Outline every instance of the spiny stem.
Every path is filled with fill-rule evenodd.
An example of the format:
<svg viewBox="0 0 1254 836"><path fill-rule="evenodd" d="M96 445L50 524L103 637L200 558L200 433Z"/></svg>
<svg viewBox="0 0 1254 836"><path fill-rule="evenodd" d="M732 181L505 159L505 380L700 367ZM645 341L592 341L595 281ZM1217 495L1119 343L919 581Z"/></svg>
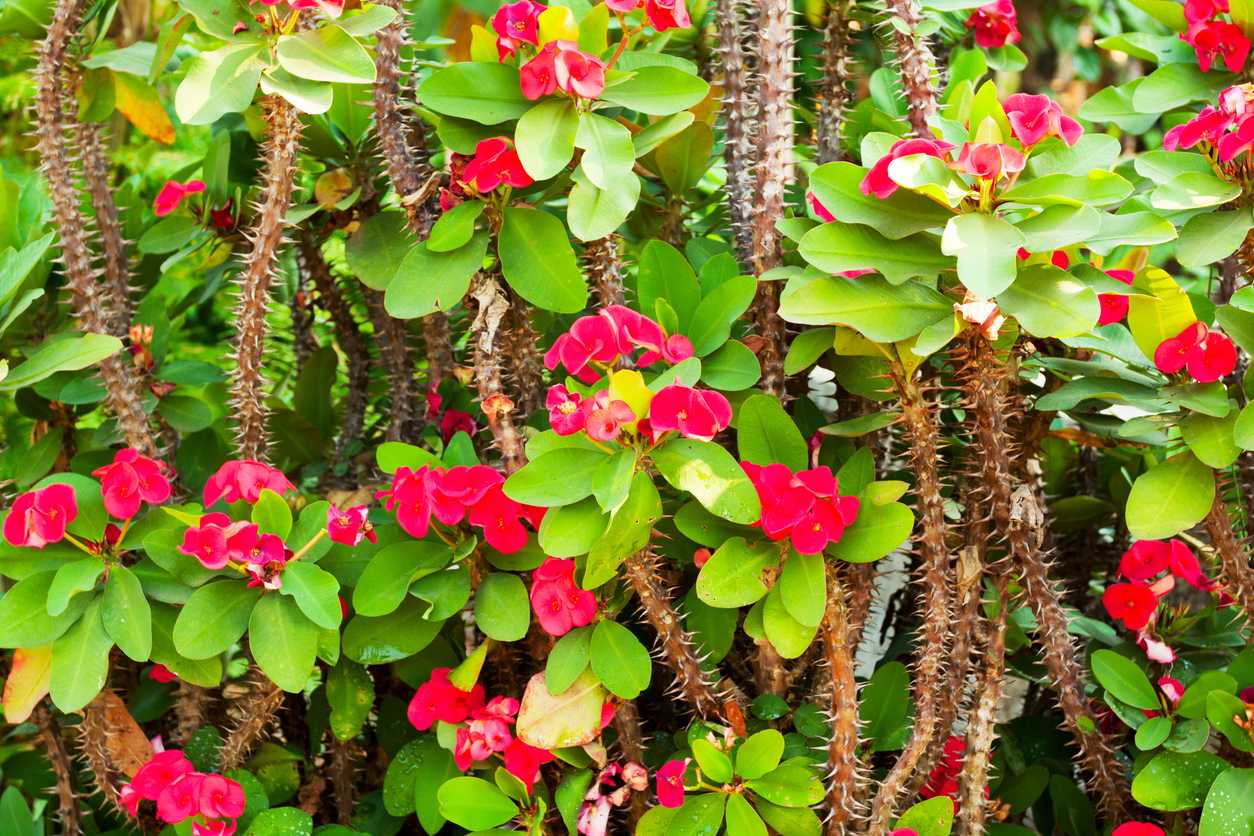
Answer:
<svg viewBox="0 0 1254 836"><path fill-rule="evenodd" d="M242 713L238 722L228 735L220 751L220 770L224 772L241 766L249 753L267 732L267 727L284 700L284 692L264 675L257 667L253 665L248 693L236 703Z"/></svg>
<svg viewBox="0 0 1254 836"><path fill-rule="evenodd" d="M32 719L39 731L45 749L45 753L52 765L55 776L58 799L58 812L62 836L80 836L82 832L82 818L77 799L76 775L66 749L59 725L56 720L42 704L33 709Z"/></svg>
<svg viewBox="0 0 1254 836"><path fill-rule="evenodd" d="M848 642L849 630L846 589L836 570L829 567L827 574L827 605L820 628L822 646L831 674L831 692L829 713L832 729L827 762L828 780L825 804L830 811L825 830L825 836L845 836L858 831L860 822L859 785L865 782L865 767L859 754L858 688L855 678L854 648Z"/></svg>
<svg viewBox="0 0 1254 836"><path fill-rule="evenodd" d="M902 28L891 26L907 107L907 116L914 134L922 138L934 138L927 121L938 112L935 61L925 39L917 35L917 29L924 19L921 9L914 0L887 0L887 13L901 22Z"/></svg>
<svg viewBox="0 0 1254 836"><path fill-rule="evenodd" d="M846 119L846 112L855 95L848 85L851 78L850 64L852 60L849 50L851 13L856 5L856 0L836 0L829 6L822 51L822 81L819 87L821 98L816 124L816 157L819 164L842 160L844 156L840 143L841 129Z"/></svg>
<svg viewBox="0 0 1254 836"><path fill-rule="evenodd" d="M723 79L724 159L727 172L726 192L730 219L738 259L745 268L751 266L753 254L753 196L756 155L755 143L757 98L755 80L748 64L752 59L751 40L752 22L744 20L745 6L742 0L716 0L713 5L719 43L718 48Z"/></svg>
<svg viewBox="0 0 1254 836"><path fill-rule="evenodd" d="M620 254L617 235L612 234L586 243L583 254L586 270L590 282L597 292L600 306L625 305L625 291L623 281L625 270Z"/></svg>
<svg viewBox="0 0 1254 836"><path fill-rule="evenodd" d="M507 298L494 277L482 271L471 280L470 295L477 303L478 313L471 327L471 340L474 354L475 380L480 398L480 404L501 456L505 472L509 476L523 467L527 461L522 438L511 417L516 405L504 393L501 359L496 344L502 323L509 311Z"/></svg>
<svg viewBox="0 0 1254 836"><path fill-rule="evenodd" d="M1205 519L1205 524L1218 560L1227 591L1236 601L1247 617L1254 618L1254 571L1248 550L1237 541L1232 529L1227 508L1223 500L1221 486L1216 479L1216 493L1212 506ZM1250 640L1254 644L1254 635Z"/></svg>

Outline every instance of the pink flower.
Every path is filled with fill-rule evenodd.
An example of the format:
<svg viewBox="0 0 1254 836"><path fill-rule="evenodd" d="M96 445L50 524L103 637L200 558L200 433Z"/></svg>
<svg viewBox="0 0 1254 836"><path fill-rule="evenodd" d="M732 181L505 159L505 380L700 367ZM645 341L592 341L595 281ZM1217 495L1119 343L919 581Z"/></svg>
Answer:
<svg viewBox="0 0 1254 836"><path fill-rule="evenodd" d="M192 822L192 836L232 836L236 830L236 820L218 820L210 822L207 824L201 824L198 820Z"/></svg>
<svg viewBox="0 0 1254 836"><path fill-rule="evenodd" d="M522 781L530 793L538 776L540 766L544 763L554 760L555 756L548 751L531 746L516 737L504 752L504 761L507 772Z"/></svg>
<svg viewBox="0 0 1254 836"><path fill-rule="evenodd" d="M618 12L628 13L634 10L640 6L643 0L605 0L607 7L611 10Z"/></svg>
<svg viewBox="0 0 1254 836"><path fill-rule="evenodd" d="M178 750L168 750L155 753L152 758L137 771L130 786L144 799L155 801L166 787L171 785L185 775L193 772L194 768L190 760L185 757L183 752Z"/></svg>
<svg viewBox="0 0 1254 836"><path fill-rule="evenodd" d="M949 166L979 179L996 181L1004 174L1009 175L1022 171L1025 165L1025 160L1019 152L1005 144L977 143L966 142L961 148L958 159Z"/></svg>
<svg viewBox="0 0 1254 836"><path fill-rule="evenodd" d="M972 12L965 24L966 28L975 30L975 41L981 48L1002 48L1008 43L1018 42L1021 36L1017 28L1017 12L1011 0L996 0Z"/></svg>
<svg viewBox="0 0 1254 836"><path fill-rule="evenodd" d="M377 536L374 531L373 525L369 522L367 509L363 505L340 511L333 506L327 509L327 534L333 542L351 546L357 546L365 537L373 543L377 542Z"/></svg>
<svg viewBox="0 0 1254 836"><path fill-rule="evenodd" d="M1224 162L1230 162L1239 155L1249 153L1254 146L1254 118L1243 118L1235 131L1224 134L1218 138L1218 151L1219 159ZM1211 132L1204 137L1214 143L1214 135L1227 128L1225 124L1219 132ZM1180 147L1190 147L1184 143L1185 137L1183 131L1180 135ZM1230 122L1222 117L1215 117L1215 121ZM1185 128L1193 124L1196 119L1186 124ZM1201 132L1199 128L1199 137Z"/></svg>
<svg viewBox="0 0 1254 836"><path fill-rule="evenodd" d="M1214 144L1220 142L1226 130L1233 124L1236 114L1223 111L1208 105L1197 115L1184 124L1175 126L1164 135L1163 145L1165 150L1172 151L1182 148L1188 149L1202 142Z"/></svg>
<svg viewBox="0 0 1254 836"><path fill-rule="evenodd" d="M1190 24L1216 17L1220 14L1225 14L1229 12L1229 6L1227 0L1186 0L1184 4L1184 14L1186 21Z"/></svg>
<svg viewBox="0 0 1254 836"><path fill-rule="evenodd" d="M1083 132L1083 128L1076 120L1063 114L1061 106L1044 94L1034 95L1019 93L1008 97L1003 105L1014 135L1025 148L1035 145L1047 136L1059 136L1069 146L1074 146Z"/></svg>
<svg viewBox="0 0 1254 836"><path fill-rule="evenodd" d="M1158 680L1159 688L1168 699L1173 707L1179 703L1182 698L1185 689L1183 683L1175 679L1168 677L1163 677Z"/></svg>
<svg viewBox="0 0 1254 836"><path fill-rule="evenodd" d="M119 801L123 807L125 807L129 815L133 817L138 815L138 808L140 803L145 798L130 784L125 784L120 788L119 795Z"/></svg>
<svg viewBox="0 0 1254 836"><path fill-rule="evenodd" d="M1234 116L1241 116L1249 114L1254 103L1250 98L1254 92L1254 87L1249 84L1245 84L1228 88L1220 94L1218 104L1219 109L1222 113Z"/></svg>
<svg viewBox="0 0 1254 836"><path fill-rule="evenodd" d="M21 495L15 500L3 527L4 536L11 545L33 547L42 550L45 545L61 541L65 535L66 526L76 518L78 509L73 488L67 484L57 483Z"/></svg>
<svg viewBox="0 0 1254 836"><path fill-rule="evenodd" d="M1220 21L1200 21L1190 25L1186 33L1181 33L1180 37L1195 48L1200 67L1204 72L1209 71L1216 58L1220 58L1230 72L1239 72L1243 67L1250 50L1251 43L1236 24Z"/></svg>
<svg viewBox="0 0 1254 836"><path fill-rule="evenodd" d="M590 438L596 441L607 442L617 439L622 425L634 421L637 417L631 408L621 400L610 400L608 391L602 390L592 398L584 399L580 405L584 427Z"/></svg>
<svg viewBox="0 0 1254 836"><path fill-rule="evenodd" d="M821 220L825 222L834 222L836 219L824 206L813 192L807 192L807 198L816 216Z"/></svg>
<svg viewBox="0 0 1254 836"><path fill-rule="evenodd" d="M955 798L958 789L957 778L961 772L965 750L965 739L959 736L951 736L945 741L943 757L930 774L927 781L920 791L920 798L929 799L942 796Z"/></svg>
<svg viewBox="0 0 1254 836"><path fill-rule="evenodd" d="M177 549L183 554L197 558L207 569L216 570L224 568L231 557L227 541L230 535L246 524L242 522L237 525L232 524L229 516L223 513L213 513L202 516L197 526L190 527L185 531L183 543Z"/></svg>
<svg viewBox="0 0 1254 836"><path fill-rule="evenodd" d="M627 335L621 334L615 320L609 316L597 315L577 319L568 332L558 337L545 356L545 367L554 371L560 363L573 375L587 383L595 382L601 376L596 370L587 368L591 362L607 367L620 356L631 352L634 347Z"/></svg>
<svg viewBox="0 0 1254 836"><path fill-rule="evenodd" d="M149 672L149 678L160 683L165 684L176 680L178 677L164 665L156 664Z"/></svg>
<svg viewBox="0 0 1254 836"><path fill-rule="evenodd" d="M397 520L403 529L412 536L420 539L428 534L431 510L426 483L429 475L428 467L424 465L416 472L405 466L399 468L394 472L392 487L376 492L376 498L385 498L385 509L391 511L395 505L397 512ZM431 474L432 481L438 478Z"/></svg>
<svg viewBox="0 0 1254 836"><path fill-rule="evenodd" d="M1150 635L1147 630L1142 630L1137 636L1137 643L1146 653L1150 660L1166 665L1175 661L1176 656L1173 650L1166 644L1157 640Z"/></svg>
<svg viewBox="0 0 1254 836"><path fill-rule="evenodd" d="M580 408L581 394L569 392L564 385L559 384L550 388L547 396L546 405L549 410L550 424L555 432L560 436L568 436L577 433L584 428L586 417Z"/></svg>
<svg viewBox="0 0 1254 836"><path fill-rule="evenodd" d="M683 783L684 774L691 759L674 760L667 763L656 771L655 776L657 783L658 802L661 806L669 808L677 808L683 805L685 791Z"/></svg>
<svg viewBox="0 0 1254 836"><path fill-rule="evenodd" d="M245 794L241 784L217 774L206 775L200 783L198 801L200 814L209 818L237 818L243 814L245 805Z"/></svg>
<svg viewBox="0 0 1254 836"><path fill-rule="evenodd" d="M501 39L513 42L513 47L506 52L502 47L502 60L508 55L512 55L519 42L538 45L538 17L547 7L532 0L518 0L520 1L502 6L490 20L490 26Z"/></svg>
<svg viewBox="0 0 1254 836"><path fill-rule="evenodd" d="M168 824L175 824L198 814L199 787L206 776L196 772L189 772L163 789L157 799L157 817Z"/></svg>
<svg viewBox="0 0 1254 836"><path fill-rule="evenodd" d="M617 332L620 346L630 346L621 353L628 354L633 346L647 349L636 364L641 367L649 367L660 358L673 365L693 356L693 344L683 335L667 335L661 325L645 316L622 306L605 307L599 314L613 322Z"/></svg>
<svg viewBox="0 0 1254 836"><path fill-rule="evenodd" d="M1103 595L1103 603L1111 617L1123 621L1128 629L1139 630L1145 627L1153 617L1157 609L1158 598L1149 587L1127 583L1111 585Z"/></svg>
<svg viewBox="0 0 1254 836"><path fill-rule="evenodd" d="M574 96L584 99L594 99L604 91L606 65L597 56L581 52L574 41L557 41L559 48L556 54L554 66L555 77L558 88ZM682 9L682 0L671 0L680 3Z"/></svg>
<svg viewBox="0 0 1254 836"><path fill-rule="evenodd" d="M554 94L557 89L556 62L556 42L551 42L520 68L520 87L526 99L534 101L544 96Z"/></svg>
<svg viewBox="0 0 1254 836"><path fill-rule="evenodd" d="M467 719L474 710L483 706L485 694L483 686L476 683L469 692L461 690L450 684L446 683L446 687L440 690L435 699L435 715L438 720L447 723L459 723Z"/></svg>
<svg viewBox="0 0 1254 836"><path fill-rule="evenodd" d="M676 383L660 390L650 403L650 424L655 433L677 430L683 437L705 441L710 441L720 431L730 425L732 416L730 404L722 394L711 390L698 390L680 383L676 376Z"/></svg>
<svg viewBox="0 0 1254 836"><path fill-rule="evenodd" d="M1126 316L1129 308L1129 298L1119 294L1108 293L1099 295L1101 311L1098 326L1119 322ZM1130 286L1134 283L1135 274L1129 270L1111 270L1105 271L1108 276Z"/></svg>
<svg viewBox="0 0 1254 836"><path fill-rule="evenodd" d="M488 466L476 465L471 467L459 466L440 474L438 480L428 480L428 494L436 520L447 525L455 525L465 517L466 511L480 502L492 488L503 483L504 478L499 472Z"/></svg>
<svg viewBox="0 0 1254 836"><path fill-rule="evenodd" d="M574 581L574 561L548 558L533 573L533 582L529 597L542 629L549 634L556 637L564 635L574 628L585 626L594 619L597 609L597 600L594 593L578 588Z"/></svg>
<svg viewBox="0 0 1254 836"><path fill-rule="evenodd" d="M235 524L227 533L227 550L231 557L243 562L255 565L263 565L273 562L283 562L285 547L282 539L271 533L260 534L258 525L251 523Z"/></svg>
<svg viewBox="0 0 1254 836"><path fill-rule="evenodd" d="M1159 370L1169 374L1177 372L1187 365L1189 373L1197 382L1213 382L1231 373L1236 365L1236 349L1230 338L1220 332L1210 332L1202 322L1196 322L1185 328L1177 337L1164 340L1155 352L1154 361Z"/></svg>
<svg viewBox="0 0 1254 836"><path fill-rule="evenodd" d="M889 163L903 157L922 154L942 159L956 147L944 141L929 139L905 139L896 141L885 156L881 157L870 169L859 186L863 195L874 195L879 199L885 199L895 193L899 185L888 176Z"/></svg>
<svg viewBox="0 0 1254 836"><path fill-rule="evenodd" d="M443 397L434 391L429 391L426 396L427 407L425 417L429 420L433 419L439 416Z"/></svg>
<svg viewBox="0 0 1254 836"><path fill-rule="evenodd" d="M478 428L468 412L450 409L446 411L441 421L441 431L443 439L446 444L457 432L461 431L473 437Z"/></svg>
<svg viewBox="0 0 1254 836"><path fill-rule="evenodd" d="M206 189L205 182L198 180L190 180L185 185L174 181L169 181L165 183L154 202L154 208L156 216L163 216L169 214L176 209L186 195L202 192Z"/></svg>
<svg viewBox="0 0 1254 836"><path fill-rule="evenodd" d="M159 504L168 499L171 493L169 482L162 473L164 463L141 456L134 448L127 447L117 452L112 463L96 470L92 475L101 477L104 502L108 514L119 519L130 519L138 513L142 500L151 504Z"/></svg>
<svg viewBox="0 0 1254 836"><path fill-rule="evenodd" d="M498 551L504 554L510 554L518 551L526 545L527 533L520 520L524 507L519 503L507 497L499 486L494 486L474 505L469 510L469 521L471 525L482 527L485 540Z"/></svg>
<svg viewBox="0 0 1254 836"><path fill-rule="evenodd" d="M407 708L407 717L417 730L424 731L430 728L436 720L435 710L436 698L445 687L452 687L448 682L449 668L435 668L432 673L430 680L419 687Z"/></svg>
<svg viewBox="0 0 1254 836"><path fill-rule="evenodd" d="M204 492L204 503L206 510L220 499L232 504L239 501L256 502L264 488L281 495L295 488L279 470L254 460L235 460L226 462L206 484Z"/></svg>
<svg viewBox="0 0 1254 836"><path fill-rule="evenodd" d="M1128 822L1118 827L1113 831L1112 836L1163 836L1163 830L1154 824L1137 822Z"/></svg>
<svg viewBox="0 0 1254 836"><path fill-rule="evenodd" d="M645 7L645 16L658 32L673 28L691 28L691 21L684 0L646 0Z"/></svg>
<svg viewBox="0 0 1254 836"><path fill-rule="evenodd" d="M473 186L480 193L491 192L502 184L512 187L526 187L534 182L524 169L511 140L502 136L482 140L478 142L474 159L468 164L462 177L462 182Z"/></svg>

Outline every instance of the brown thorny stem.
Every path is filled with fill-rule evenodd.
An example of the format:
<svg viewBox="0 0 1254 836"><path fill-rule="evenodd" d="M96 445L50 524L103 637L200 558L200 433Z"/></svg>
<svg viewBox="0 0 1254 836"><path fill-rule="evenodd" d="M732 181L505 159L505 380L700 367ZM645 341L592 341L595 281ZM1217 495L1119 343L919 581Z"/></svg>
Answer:
<svg viewBox="0 0 1254 836"><path fill-rule="evenodd" d="M816 160L820 165L844 159L840 143L840 132L846 117L846 111L854 99L854 92L849 86L851 57L849 50L850 15L856 5L856 0L836 0L829 6L822 47L822 80L820 85L821 99L816 119Z"/></svg>
<svg viewBox="0 0 1254 836"><path fill-rule="evenodd" d="M775 224L784 217L786 188L793 159L794 118L790 98L793 92L793 62L792 13L790 0L761 0L759 23L759 128L757 138L757 175L753 206L753 274L758 277L781 264L780 236ZM754 304L754 321L757 333L765 340L759 354L762 371L761 389L782 400L785 395L784 359L787 352L786 325L778 313L781 289L779 280L759 281Z"/></svg>
<svg viewBox="0 0 1254 836"><path fill-rule="evenodd" d="M59 236L67 287L75 317L81 330L88 333L115 334L117 318L108 307L109 294L96 283L100 273L93 263L94 257L88 245L85 220L80 210L78 178L71 165L66 136L70 125L66 113L66 102L74 97L74 91L67 89L66 79L69 45L78 29L85 0L58 0L45 39L40 43L35 71L37 93L35 102L37 147ZM141 379L132 373L126 352L120 352L98 362L99 373L106 389L106 406L115 415L126 442L148 456L156 458L158 451L142 401Z"/></svg>
<svg viewBox="0 0 1254 836"><path fill-rule="evenodd" d="M1227 507L1223 500L1221 486L1216 479L1216 494L1210 510L1205 519L1205 524L1221 570L1221 574L1228 592L1237 602L1243 612L1250 617L1254 617L1254 571L1251 567L1250 554L1246 547L1237 540L1233 532Z"/></svg>
<svg viewBox="0 0 1254 836"><path fill-rule="evenodd" d="M114 337L126 338L131 321L131 308L130 265L112 189L109 184L109 163L104 149L102 131L100 124L79 122L75 125L74 134L80 157L84 179L91 201L104 255L103 264L107 290L101 294L108 297Z"/></svg>
<svg viewBox="0 0 1254 836"><path fill-rule="evenodd" d="M627 699L618 707L611 722L616 737L622 760L644 765L644 741L641 736L641 722L635 699ZM641 817L648 811L648 795L644 792L633 792L630 797L630 804L627 810L629 832L635 833Z"/></svg>
<svg viewBox="0 0 1254 836"><path fill-rule="evenodd" d="M299 138L301 126L295 107L275 93L264 100L264 119L268 136L263 149L264 167L256 217L248 234L251 247L243 259L243 268L236 282L239 292L235 310L236 326L235 366L231 391L231 412L237 424L236 451L241 459L267 460L268 435L266 425L268 411L263 370L267 330L266 317L269 306L269 290L276 268L279 248L283 243L287 212L298 167Z"/></svg>
<svg viewBox="0 0 1254 836"><path fill-rule="evenodd" d="M647 619L657 634L656 646L662 662L674 672L676 678L674 689L682 698L694 706L701 718L720 718L723 714L723 704L727 696L717 693L692 645L691 634L683 629L681 618L671 605L670 595L656 570L656 560L647 547L625 559L623 564L627 579L636 593Z"/></svg>
<svg viewBox="0 0 1254 836"><path fill-rule="evenodd" d="M241 766L252 749L266 735L269 724L284 701L284 692L264 675L257 666L253 666L247 693L235 703L241 714L236 724L229 733L220 749L220 771L225 772Z"/></svg>
<svg viewBox="0 0 1254 836"><path fill-rule="evenodd" d="M75 771L71 762L57 721L43 705L39 705L33 710L32 718L40 733L45 749L45 756L49 759L56 777L56 791L58 799L58 814L60 818L62 836L79 836L82 832L82 816L79 806Z"/></svg>
<svg viewBox="0 0 1254 836"><path fill-rule="evenodd" d="M820 630L823 652L831 674L829 717L832 728L832 735L828 748L826 805L828 812L824 836L845 836L858 830L865 813L860 790L867 784L866 767L859 754L858 686L855 679L855 659L856 645L849 642L850 629L846 587L837 569L829 566L827 573L828 594L826 607Z"/></svg>
<svg viewBox="0 0 1254 836"><path fill-rule="evenodd" d="M756 162L755 144L757 95L752 69L747 64L751 59L752 28L745 19L746 10L744 0L716 0L713 5L718 34L718 44L724 92L722 103L725 136L724 157L727 174L726 188L730 222L738 259L745 268L751 267L754 247L752 226L753 210L754 169Z"/></svg>
<svg viewBox="0 0 1254 836"><path fill-rule="evenodd" d="M110 698L120 705L120 698L106 687L82 711L82 718L77 728L79 755L88 768L90 779L109 805L116 811L121 812L120 792L123 784L127 782L115 765L109 753L108 742L111 736L117 735L121 730L112 727L108 715Z"/></svg>
<svg viewBox="0 0 1254 836"><path fill-rule="evenodd" d="M301 230L296 243L296 260L297 266L296 285L288 304L291 318L292 344L295 371L298 376L314 352L320 347L313 332L314 317L310 299L309 289L312 283L310 258L317 246L307 230Z"/></svg>
<svg viewBox="0 0 1254 836"><path fill-rule="evenodd" d="M920 610L923 614L923 626L913 686L916 705L916 716L910 740L882 783L873 801L868 834L879 836L888 831L906 780L914 774L920 760L937 734L938 705L946 667L947 636L950 630L950 552L945 543L948 528L938 469L939 435L935 406L927 402L913 373L905 370L900 363L893 363L891 373L892 383L902 409L902 422L908 439L911 467L916 477L916 505L921 524L921 533L917 542L921 566Z"/></svg>
<svg viewBox="0 0 1254 836"><path fill-rule="evenodd" d="M351 820L357 799L356 767L354 761L360 750L355 740L343 741L331 734L328 768L332 783L336 809L336 820L338 824L347 826Z"/></svg>
<svg viewBox="0 0 1254 836"><path fill-rule="evenodd" d="M522 438L510 414L515 410L515 403L504 393L501 353L496 348L502 324L510 310L507 298L494 276L481 271L472 279L469 294L477 304L477 312L471 328L471 346L473 350L475 377L480 397L480 405L501 456L505 475L511 475L523 467L527 461Z"/></svg>
<svg viewBox="0 0 1254 836"><path fill-rule="evenodd" d="M623 280L626 270L619 249L619 236L612 234L606 237L587 242L583 253L585 270L590 283L597 293L599 305L603 308L615 305L625 305L625 292Z"/></svg>
<svg viewBox="0 0 1254 836"><path fill-rule="evenodd" d="M177 701L175 707L176 727L176 738L181 746L186 746L194 733L206 724L206 712L208 705L208 692L205 688L180 678Z"/></svg>
<svg viewBox="0 0 1254 836"><path fill-rule="evenodd" d="M347 448L361 437L368 403L369 369L369 354L357 320L348 301L336 281L312 233L306 230L302 235L300 244L320 306L330 315L334 336L346 359L348 385L344 411L332 461L336 464L345 461Z"/></svg>
<svg viewBox="0 0 1254 836"><path fill-rule="evenodd" d="M387 378L390 403L389 418L386 434L387 441L413 441L419 433L417 409L413 384L415 373L413 357L408 346L405 323L389 315L384 308L384 292L363 286L362 292L379 350L379 360Z"/></svg>
<svg viewBox="0 0 1254 836"><path fill-rule="evenodd" d="M398 12L397 18L377 32L376 73L373 98L374 125L381 155L386 165L389 178L405 212L409 226L418 243L425 242L439 213L439 174L431 169L423 125L411 126L406 119L410 103L403 97L400 76L400 51L407 43L405 11L399 0L385 0L385 4ZM433 391L440 381L452 373L453 355L447 314L437 310L422 319L427 365L427 387ZM410 359L407 377L389 374L389 384L402 387L392 391L393 420L405 425L417 422L415 413L420 411L413 381L413 367ZM392 335L409 354L402 327Z"/></svg>
<svg viewBox="0 0 1254 836"><path fill-rule="evenodd" d="M543 357L537 347L538 336L531 323L530 306L511 288L504 288L509 304L509 308L501 334L502 340L501 350L508 364L511 381L518 395L518 405L521 415L529 415L545 407L548 387L544 379L545 371Z"/></svg>
<svg viewBox="0 0 1254 836"><path fill-rule="evenodd" d="M938 113L935 61L926 41L915 33L923 18L920 7L912 0L887 0L887 13L906 25L907 34L888 22L888 26L892 31L895 51L907 106L907 117L915 136L929 139L934 138L927 121Z"/></svg>

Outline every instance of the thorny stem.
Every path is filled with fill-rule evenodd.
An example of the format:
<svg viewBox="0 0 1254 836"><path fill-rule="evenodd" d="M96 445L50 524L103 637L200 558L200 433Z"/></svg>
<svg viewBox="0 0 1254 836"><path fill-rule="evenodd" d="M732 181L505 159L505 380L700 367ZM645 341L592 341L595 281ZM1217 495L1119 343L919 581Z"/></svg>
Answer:
<svg viewBox="0 0 1254 836"><path fill-rule="evenodd" d="M820 629L823 648L831 673L831 690L829 716L832 727L832 737L829 743L827 764L828 782L825 803L830 812L825 829L825 836L844 836L858 831L863 812L859 800L860 785L865 783L865 767L859 755L858 687L855 678L855 647L848 643L849 630L846 589L836 570L829 566L827 605Z"/></svg>
<svg viewBox="0 0 1254 836"><path fill-rule="evenodd" d="M723 79L724 157L727 174L726 188L730 222L733 231L738 260L746 267L752 264L754 244L752 227L754 174L756 155L754 136L756 129L756 108L755 81L748 63L751 59L751 52L747 47L752 38L744 17L745 5L743 0L715 0L714 7Z"/></svg>
<svg viewBox="0 0 1254 836"><path fill-rule="evenodd" d="M480 398L480 405L501 456L504 469L507 475L517 472L527 461L522 438L511 417L516 405L504 394L502 367L496 345L501 325L509 310L508 301L494 277L481 271L471 280L470 295L477 303L478 311L471 328L471 342L474 356L475 380Z"/></svg>
<svg viewBox="0 0 1254 836"><path fill-rule="evenodd" d="M229 734L220 750L220 770L224 772L240 767L248 754L266 732L267 727L284 700L284 692L254 666L248 693L236 703L241 711L241 718Z"/></svg>
<svg viewBox="0 0 1254 836"><path fill-rule="evenodd" d="M887 13L904 24L905 32L895 26L891 26L907 107L907 116L915 136L929 139L934 138L927 121L938 113L937 90L934 81L936 73L934 59L926 41L915 33L924 18L914 0L887 0Z"/></svg>
<svg viewBox="0 0 1254 836"><path fill-rule="evenodd" d="M857 0L836 0L828 8L827 24L824 31L821 87L822 97L816 122L817 162L821 164L841 160L844 156L840 144L840 132L846 118L845 113L854 98L853 91L849 88L851 56L849 50L851 13L855 7Z"/></svg>
<svg viewBox="0 0 1254 836"><path fill-rule="evenodd" d="M40 733L46 751L46 755L51 763L55 774L58 799L58 811L62 836L80 836L82 829L81 813L77 799L76 775L67 752L58 722L44 706L40 705L34 709L32 717Z"/></svg>
<svg viewBox="0 0 1254 836"><path fill-rule="evenodd" d="M1217 557L1228 592L1237 602L1247 617L1254 617L1254 571L1251 567L1250 554L1237 540L1232 529L1227 507L1223 500L1221 486L1216 479L1216 493L1212 506L1205 519L1205 524Z"/></svg>

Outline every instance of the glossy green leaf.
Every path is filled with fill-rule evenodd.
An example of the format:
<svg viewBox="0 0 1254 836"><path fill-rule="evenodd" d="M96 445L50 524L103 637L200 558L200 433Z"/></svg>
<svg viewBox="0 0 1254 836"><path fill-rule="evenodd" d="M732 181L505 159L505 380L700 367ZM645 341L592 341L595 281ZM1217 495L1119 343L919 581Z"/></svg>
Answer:
<svg viewBox="0 0 1254 836"><path fill-rule="evenodd" d="M576 134L581 125L581 117L576 114L573 102L568 99L549 99L538 103L519 119L514 138L517 151L525 170L534 180L546 180L557 175L570 163L574 153Z"/></svg>
<svg viewBox="0 0 1254 836"><path fill-rule="evenodd" d="M305 615L292 597L270 593L261 597L252 612L249 624L250 646L257 663L268 678L285 691L296 693L304 689L314 667L317 645L317 630L315 624Z"/></svg>
<svg viewBox="0 0 1254 836"><path fill-rule="evenodd" d="M385 306L389 314L400 319L420 318L438 310L445 311L460 304L468 289L472 277L481 268L486 251L489 237L487 231L479 231L462 247L444 252L432 252L425 243L414 246L404 258L386 289Z"/></svg>
<svg viewBox="0 0 1254 836"><path fill-rule="evenodd" d="M953 315L953 301L920 282L908 281L899 285L892 285L879 276L867 275L853 278L833 277L820 278L803 286L786 297L780 307L780 316L789 322L811 325L847 325L873 342L895 342L909 339L939 320Z"/></svg>
<svg viewBox="0 0 1254 836"><path fill-rule="evenodd" d="M581 165L591 183L602 190L610 190L630 175L634 164L635 152L630 132L624 126L609 118L593 113L583 113L577 117L577 132L573 139L573 145L584 150Z"/></svg>
<svg viewBox="0 0 1254 836"><path fill-rule="evenodd" d="M152 633L151 610L139 580L131 570L119 564L111 567L102 598L101 616L105 628L112 639L129 658L140 662L147 661L152 651Z"/></svg>
<svg viewBox="0 0 1254 836"><path fill-rule="evenodd" d="M521 640L526 634L530 621L531 610L526 587L518 576L508 573L494 572L486 575L476 592L474 610L477 623L485 635L498 641L509 642Z"/></svg>
<svg viewBox="0 0 1254 836"><path fill-rule="evenodd" d="M1016 227L995 216L975 213L956 216L948 222L941 243L941 250L947 256L956 256L958 277L967 288L983 299L997 296L1015 281L1018 250L1026 245L1027 239ZM902 242L883 249L895 254Z"/></svg>
<svg viewBox="0 0 1254 836"><path fill-rule="evenodd" d="M503 220L498 243L498 250L504 275L511 288L525 299L538 307L560 313L575 313L585 308L587 288L578 267L564 227L557 217L537 209L515 207L503 209Z"/></svg>
<svg viewBox="0 0 1254 836"><path fill-rule="evenodd" d="M590 641L589 654L592 670L610 692L624 699L634 699L648 686L651 676L652 662L648 651L627 628L611 620L603 620L596 625Z"/></svg>
<svg viewBox="0 0 1254 836"><path fill-rule="evenodd" d="M1173 457L1142 474L1135 481L1127 500L1126 519L1128 527L1133 536L1142 539L1166 539L1191 528L1205 517L1215 498L1214 472L1189 451Z"/></svg>
<svg viewBox="0 0 1254 836"><path fill-rule="evenodd" d="M709 511L729 521L748 524L757 521L760 516L760 501L755 489L740 466L725 449L713 443L680 438L675 438L652 451L651 456L656 467L669 484L678 489L688 491Z"/></svg>

